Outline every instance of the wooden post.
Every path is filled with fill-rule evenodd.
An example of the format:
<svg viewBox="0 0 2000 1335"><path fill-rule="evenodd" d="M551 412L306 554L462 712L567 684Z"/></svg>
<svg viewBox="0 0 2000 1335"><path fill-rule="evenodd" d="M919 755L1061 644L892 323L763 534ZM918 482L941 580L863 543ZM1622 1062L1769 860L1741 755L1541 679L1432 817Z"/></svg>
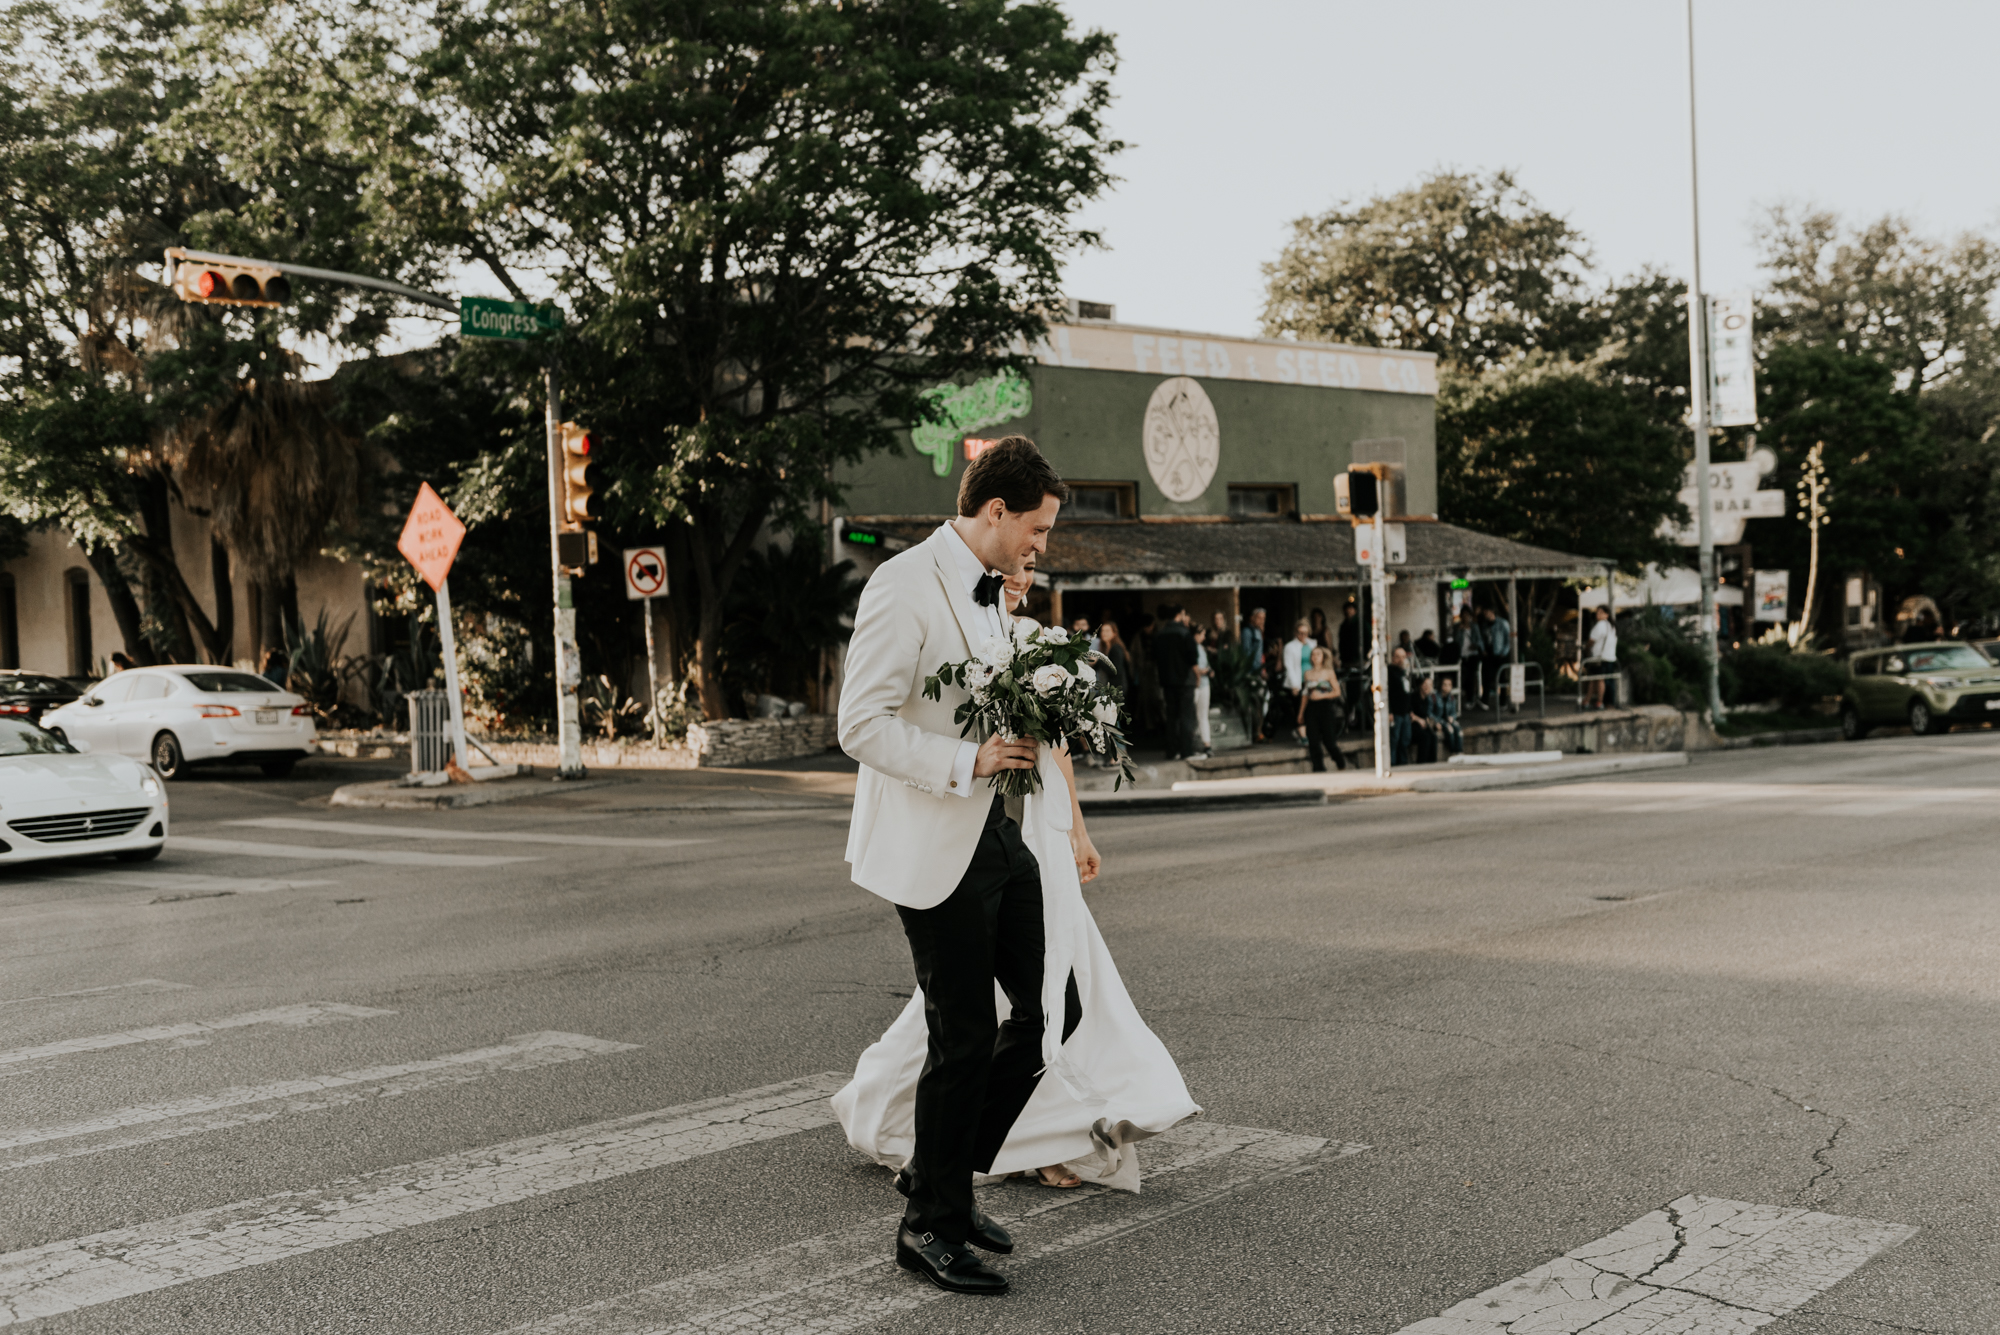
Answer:
<svg viewBox="0 0 2000 1335"><path fill-rule="evenodd" d="M1050 614L1051 624L1067 629L1064 618L1062 585L1051 580L1051 610Z"/></svg>

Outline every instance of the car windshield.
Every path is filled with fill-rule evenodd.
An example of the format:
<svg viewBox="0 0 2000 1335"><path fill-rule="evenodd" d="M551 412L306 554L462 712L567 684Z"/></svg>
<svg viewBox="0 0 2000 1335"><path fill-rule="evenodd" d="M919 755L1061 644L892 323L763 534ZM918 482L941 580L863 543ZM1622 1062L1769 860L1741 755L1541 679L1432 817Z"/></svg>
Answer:
<svg viewBox="0 0 2000 1335"><path fill-rule="evenodd" d="M66 683L53 678L19 674L0 675L0 694L14 694L36 696L74 695L74 689Z"/></svg>
<svg viewBox="0 0 2000 1335"><path fill-rule="evenodd" d="M1993 666L1986 658L1970 646L1954 645L1937 648L1909 651L1906 655L1908 672L1946 671L1983 668Z"/></svg>
<svg viewBox="0 0 2000 1335"><path fill-rule="evenodd" d="M271 693L282 689L265 678L242 672L214 671L210 672L190 672L181 675L199 691L210 693Z"/></svg>
<svg viewBox="0 0 2000 1335"><path fill-rule="evenodd" d="M39 727L16 719L0 718L0 757L48 754L75 754L74 748L57 736Z"/></svg>

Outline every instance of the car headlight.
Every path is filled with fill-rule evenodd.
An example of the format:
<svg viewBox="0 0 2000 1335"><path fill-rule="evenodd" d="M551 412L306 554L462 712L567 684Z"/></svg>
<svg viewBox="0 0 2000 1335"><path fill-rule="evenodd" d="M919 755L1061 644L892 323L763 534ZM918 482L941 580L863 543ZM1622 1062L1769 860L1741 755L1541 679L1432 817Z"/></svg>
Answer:
<svg viewBox="0 0 2000 1335"><path fill-rule="evenodd" d="M162 795L163 790L159 780L149 772L141 775L141 787L148 796L157 799Z"/></svg>
<svg viewBox="0 0 2000 1335"><path fill-rule="evenodd" d="M1957 679L1938 677L1922 677L1917 680L1923 685L1933 690L1940 691L1957 690L1962 685Z"/></svg>

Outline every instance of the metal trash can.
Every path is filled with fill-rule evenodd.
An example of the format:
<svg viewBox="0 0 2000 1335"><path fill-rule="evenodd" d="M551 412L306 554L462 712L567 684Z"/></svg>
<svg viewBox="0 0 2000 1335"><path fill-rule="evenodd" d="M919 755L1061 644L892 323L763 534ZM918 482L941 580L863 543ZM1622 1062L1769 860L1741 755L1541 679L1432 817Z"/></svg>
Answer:
<svg viewBox="0 0 2000 1335"><path fill-rule="evenodd" d="M449 737L450 710L448 692L438 689L427 689L407 694L412 774L440 773L445 769L450 750Z"/></svg>

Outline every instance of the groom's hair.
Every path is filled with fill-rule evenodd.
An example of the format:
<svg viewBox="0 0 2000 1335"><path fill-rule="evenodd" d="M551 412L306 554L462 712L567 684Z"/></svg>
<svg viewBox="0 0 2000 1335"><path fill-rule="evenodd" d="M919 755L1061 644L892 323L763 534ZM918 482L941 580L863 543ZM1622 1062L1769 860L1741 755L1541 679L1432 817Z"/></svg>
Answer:
<svg viewBox="0 0 2000 1335"><path fill-rule="evenodd" d="M1070 496L1068 487L1030 439L1016 435L999 439L981 450L965 469L957 496L960 516L972 516L997 496L1012 513L1040 510L1046 496L1053 495L1066 504Z"/></svg>

